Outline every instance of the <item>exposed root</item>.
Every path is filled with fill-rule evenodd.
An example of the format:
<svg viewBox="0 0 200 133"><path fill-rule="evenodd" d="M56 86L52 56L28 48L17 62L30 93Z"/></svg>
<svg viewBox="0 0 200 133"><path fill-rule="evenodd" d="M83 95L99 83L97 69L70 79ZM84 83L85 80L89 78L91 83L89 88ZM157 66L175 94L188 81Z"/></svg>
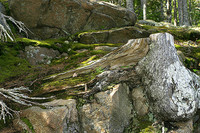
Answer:
<svg viewBox="0 0 200 133"><path fill-rule="evenodd" d="M0 95L10 100L20 104L22 105L31 106L34 104L35 105L43 105L41 104L36 102L30 101L33 100L42 100L52 98L52 97L45 98L43 97L30 97L21 93L21 91L27 91L31 92L30 91L28 88L24 87L18 87L20 88L8 89L0 88ZM10 108L1 100L0 103L0 108L1 112L0 110L1 115L0 116L0 120L3 119L5 123L5 118L7 115L10 119L11 118L13 117L12 113L18 114L18 111L13 110Z"/></svg>
<svg viewBox="0 0 200 133"><path fill-rule="evenodd" d="M18 21L13 18L10 16L5 15L0 12L0 40L3 41L7 41L8 39L8 38L12 41L16 40L15 39L15 38L10 27L7 22L7 20L11 21L19 30L19 32L24 32L28 38L28 32L33 33L20 21Z"/></svg>

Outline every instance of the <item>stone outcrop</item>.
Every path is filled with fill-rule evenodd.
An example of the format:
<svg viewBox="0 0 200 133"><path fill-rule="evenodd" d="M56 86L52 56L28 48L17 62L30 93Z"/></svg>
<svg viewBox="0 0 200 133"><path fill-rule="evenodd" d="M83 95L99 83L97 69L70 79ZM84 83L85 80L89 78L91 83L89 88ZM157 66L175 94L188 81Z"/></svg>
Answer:
<svg viewBox="0 0 200 133"><path fill-rule="evenodd" d="M65 35L73 34L77 32L88 30L100 30L114 28L114 27L133 26L136 21L136 17L135 13L124 8L111 4L104 2L99 2L83 0L52 0L54 1L48 0L22 0L24 1L18 0L11 0L10 5L11 13L14 18L21 21L25 23L30 30L35 34L31 36L35 36L44 39L58 36Z"/></svg>
<svg viewBox="0 0 200 133"><path fill-rule="evenodd" d="M50 49L43 47L42 47L26 46L25 49L25 57L31 65L44 64L49 64L51 63L51 59L52 59L60 55L59 51L57 50L53 50L52 48Z"/></svg>
<svg viewBox="0 0 200 133"><path fill-rule="evenodd" d="M191 119L194 115L198 107L197 89L200 88L199 81L195 79L192 73L186 68L182 64L179 59L174 46L174 41L173 36L167 33L159 33L150 35L150 39L151 41L150 45L150 49L147 55L139 62L136 71L141 75L143 79L143 83L146 87L147 95L148 97L154 113L161 119L165 121L175 121L186 120Z"/></svg>
<svg viewBox="0 0 200 133"><path fill-rule="evenodd" d="M93 32L86 32L79 35L79 41L82 43L90 44L99 43L126 43L131 39L144 38L149 37L150 34L146 31L135 27L126 27L122 28L110 30L108 30Z"/></svg>
<svg viewBox="0 0 200 133"><path fill-rule="evenodd" d="M122 133L125 127L129 125L130 120L132 117L131 112L132 114L132 106L131 102L128 97L129 91L129 87L125 84L118 84L112 89L114 90L110 90L103 92L97 93L94 97L96 100L96 102L91 104L86 104L82 107L80 111L82 127L82 132L87 133L94 133L92 132L101 133Z"/></svg>
<svg viewBox="0 0 200 133"><path fill-rule="evenodd" d="M87 87L91 89L89 93L83 92L83 98L87 98L86 103L80 107L77 114L75 99L72 102L63 100L61 105L57 100L47 104L53 106L53 108L47 109L42 109L38 107L32 107L26 110L22 111L21 117L28 118L37 132L41 132L43 129L49 133L57 131L70 132L97 133L101 132L114 133L122 133L129 126L131 119L141 123L143 118L151 119L152 124L155 119L165 122L171 123L179 128L176 132L190 133L192 130L192 119L195 114L197 109L200 108L199 100L200 96L200 78L182 65L177 54L174 44L173 36L168 33L160 33L156 34L152 34L149 38L133 39L128 41L128 43L117 49L111 52L102 58L87 66L62 73L53 76L49 79L57 81L71 77L75 74L82 74L85 72L90 72L99 66L106 69L88 84ZM43 128L37 126L38 122ZM112 85L115 84L115 87L107 87ZM24 124L22 123L16 127L19 127ZM88 97L92 95L94 96L89 98ZM26 126L24 129L28 130Z"/></svg>
<svg viewBox="0 0 200 133"><path fill-rule="evenodd" d="M67 100L56 100L45 104L46 106L50 106L52 108L43 109L39 107L35 107L35 106L22 111L20 115L21 118L25 118L29 120L33 127L33 130L37 133L79 133L78 115L76 107L76 101L71 99ZM27 129L27 123L25 123L21 120L20 119L16 119L14 122L15 128L21 130L22 132L24 128L25 130L29 131L30 130L31 132L31 129Z"/></svg>

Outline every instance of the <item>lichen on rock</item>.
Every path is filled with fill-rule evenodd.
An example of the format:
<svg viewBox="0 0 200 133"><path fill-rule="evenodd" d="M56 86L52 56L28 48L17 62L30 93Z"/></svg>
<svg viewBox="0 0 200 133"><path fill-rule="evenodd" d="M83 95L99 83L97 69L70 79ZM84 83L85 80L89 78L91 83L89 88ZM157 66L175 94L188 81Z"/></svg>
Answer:
<svg viewBox="0 0 200 133"><path fill-rule="evenodd" d="M150 49L146 57L142 59L137 67L137 72L141 75L143 79L143 83L147 92L147 96L149 97L150 104L153 105L153 110L156 115L161 119L167 121L172 121L187 120L192 118L196 111L198 106L198 102L196 90L200 87L196 86L195 82L199 82L192 78L192 75L187 68L185 68L178 58L175 47L174 48L173 36L168 33L159 33L157 34L152 34L150 37L151 40Z"/></svg>

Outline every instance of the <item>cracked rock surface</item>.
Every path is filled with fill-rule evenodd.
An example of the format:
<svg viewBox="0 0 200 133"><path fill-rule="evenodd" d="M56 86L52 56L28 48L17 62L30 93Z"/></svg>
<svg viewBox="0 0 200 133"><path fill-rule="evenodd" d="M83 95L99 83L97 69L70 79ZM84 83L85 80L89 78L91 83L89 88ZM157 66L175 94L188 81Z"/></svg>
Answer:
<svg viewBox="0 0 200 133"><path fill-rule="evenodd" d="M89 30L103 30L113 28L115 27L132 26L136 23L136 17L135 13L124 8L111 4L104 2L99 2L83 0L22 0L24 1L18 0L11 0L10 3L10 7L11 13L14 18L23 22L30 28L37 38L45 39L58 36L72 34L82 31Z"/></svg>
<svg viewBox="0 0 200 133"><path fill-rule="evenodd" d="M138 63L137 72L142 76L143 80L143 84L144 84L153 110L155 114L163 120L168 121L173 121L186 120L191 118L195 113L198 107L197 90L199 86L198 80L195 80L194 75L188 69L183 66L178 57L174 45L174 41L173 36L167 33L159 33L150 35L150 49L146 57L145 57Z"/></svg>

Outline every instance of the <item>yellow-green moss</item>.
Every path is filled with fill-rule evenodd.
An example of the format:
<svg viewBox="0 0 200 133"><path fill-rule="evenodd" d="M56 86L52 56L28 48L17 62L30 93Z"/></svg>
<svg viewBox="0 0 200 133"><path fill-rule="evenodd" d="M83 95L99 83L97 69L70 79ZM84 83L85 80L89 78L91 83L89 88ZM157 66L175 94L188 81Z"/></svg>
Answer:
<svg viewBox="0 0 200 133"><path fill-rule="evenodd" d="M64 42L67 39L65 38L54 39L40 40L36 40L25 38L18 38L15 40L19 43L24 43L30 45L43 47L50 48L57 50L62 53L65 52L69 54L73 54L73 51L68 50L71 49L71 45L74 43L71 42L68 44Z"/></svg>
<svg viewBox="0 0 200 133"><path fill-rule="evenodd" d="M33 133L35 133L34 127L33 126L29 120L30 119L28 119L24 117L21 118L21 119L29 128L32 132ZM26 131L25 130L25 132L26 132Z"/></svg>
<svg viewBox="0 0 200 133"><path fill-rule="evenodd" d="M19 54L17 50L13 47L9 48L11 47L6 46L6 44L2 44L4 45L2 49L4 50L1 52L0 53L0 83L1 83L13 77L17 76L22 75L27 72L30 71L31 67L31 65L24 59L19 58L18 55Z"/></svg>
<svg viewBox="0 0 200 133"><path fill-rule="evenodd" d="M139 133L158 133L157 129L152 126L148 126L148 127L144 129Z"/></svg>
<svg viewBox="0 0 200 133"><path fill-rule="evenodd" d="M54 86L52 87L60 86L58 87L67 86L74 86L80 84L84 84L95 78L96 75L100 73L92 72L94 73L91 73L79 75L77 77L67 78L69 79L58 80L47 83L46 82L43 86L43 89L50 87L51 87Z"/></svg>

